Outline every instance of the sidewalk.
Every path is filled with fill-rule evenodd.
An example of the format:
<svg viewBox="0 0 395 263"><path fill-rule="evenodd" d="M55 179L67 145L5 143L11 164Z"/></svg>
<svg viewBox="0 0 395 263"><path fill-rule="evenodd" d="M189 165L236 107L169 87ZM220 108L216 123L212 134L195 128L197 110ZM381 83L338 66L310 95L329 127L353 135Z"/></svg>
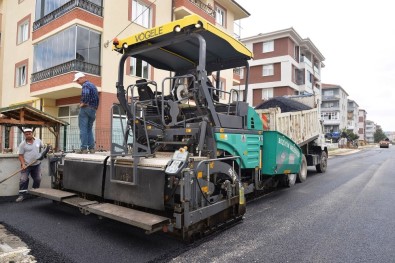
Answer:
<svg viewBox="0 0 395 263"><path fill-rule="evenodd" d="M368 144L370 145L361 146L357 148L329 148L328 152L328 156L345 155L352 154L358 152L363 149L368 148L377 147L377 145L375 144Z"/></svg>

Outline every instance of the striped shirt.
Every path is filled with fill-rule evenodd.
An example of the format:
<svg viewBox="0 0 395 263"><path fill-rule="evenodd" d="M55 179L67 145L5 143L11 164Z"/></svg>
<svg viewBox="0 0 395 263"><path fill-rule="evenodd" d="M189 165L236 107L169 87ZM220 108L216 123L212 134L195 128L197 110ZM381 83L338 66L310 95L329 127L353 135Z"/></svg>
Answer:
<svg viewBox="0 0 395 263"><path fill-rule="evenodd" d="M83 103L93 108L95 108L97 109L99 104L99 100L98 91L95 85L88 81L85 81L82 86L81 101L81 103Z"/></svg>

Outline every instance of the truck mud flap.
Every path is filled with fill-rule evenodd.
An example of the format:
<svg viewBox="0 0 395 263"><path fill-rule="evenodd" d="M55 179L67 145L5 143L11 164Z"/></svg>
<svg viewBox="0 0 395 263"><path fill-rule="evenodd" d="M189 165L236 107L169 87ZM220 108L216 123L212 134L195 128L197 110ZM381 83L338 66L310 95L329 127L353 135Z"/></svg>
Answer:
<svg viewBox="0 0 395 263"><path fill-rule="evenodd" d="M147 234L162 230L163 226L170 224L170 219L165 217L136 210L108 203L99 203L96 201L92 201L79 197L75 194L70 192L54 189L44 188L35 189L29 190L29 193L35 195L47 198L56 201L62 202L79 208L85 215L90 213L105 217L131 225L146 230Z"/></svg>

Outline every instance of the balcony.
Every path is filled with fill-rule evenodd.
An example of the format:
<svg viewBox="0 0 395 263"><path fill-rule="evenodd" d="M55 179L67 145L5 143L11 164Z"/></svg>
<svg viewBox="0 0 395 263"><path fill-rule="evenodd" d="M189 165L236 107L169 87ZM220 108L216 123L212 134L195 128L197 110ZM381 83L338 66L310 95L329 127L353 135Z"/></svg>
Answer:
<svg viewBox="0 0 395 263"><path fill-rule="evenodd" d="M325 106L321 105L321 108L324 112L324 110L327 111L340 111L340 108L337 106L330 106L332 107L328 106Z"/></svg>
<svg viewBox="0 0 395 263"><path fill-rule="evenodd" d="M244 69L238 68L234 68L233 71L233 85L238 85L240 84L241 74L243 70Z"/></svg>
<svg viewBox="0 0 395 263"><path fill-rule="evenodd" d="M340 96L338 95L322 95L322 101L338 101L340 100Z"/></svg>
<svg viewBox="0 0 395 263"><path fill-rule="evenodd" d="M97 5L87 0L72 0L50 13L41 18L33 23L33 31L34 31L42 27L72 10L76 8L80 8L96 15L101 16L102 16L103 11L103 7Z"/></svg>
<svg viewBox="0 0 395 263"><path fill-rule="evenodd" d="M77 60L74 60L67 62L47 69L39 72L33 73L31 76L31 83L33 83L58 76L69 72L76 71L80 71L100 76L101 66L92 64Z"/></svg>
<svg viewBox="0 0 395 263"><path fill-rule="evenodd" d="M174 13L176 17L176 19L179 19L188 15L195 14L199 15L206 19L211 23L215 23L215 10L210 5L206 5L206 4L198 0L175 0L174 3Z"/></svg>
<svg viewBox="0 0 395 263"><path fill-rule="evenodd" d="M310 67L310 68L314 67L312 65L312 62L305 56L301 56L300 62L304 63Z"/></svg>
<svg viewBox="0 0 395 263"><path fill-rule="evenodd" d="M340 120L336 119L330 119L332 120L326 119L324 119L324 123L322 124L327 125L340 125Z"/></svg>
<svg viewBox="0 0 395 263"><path fill-rule="evenodd" d="M320 69L316 66L313 67L314 72L314 76L319 79L321 79Z"/></svg>
<svg viewBox="0 0 395 263"><path fill-rule="evenodd" d="M356 123L353 121L347 121L347 127L348 129L352 129L356 127Z"/></svg>

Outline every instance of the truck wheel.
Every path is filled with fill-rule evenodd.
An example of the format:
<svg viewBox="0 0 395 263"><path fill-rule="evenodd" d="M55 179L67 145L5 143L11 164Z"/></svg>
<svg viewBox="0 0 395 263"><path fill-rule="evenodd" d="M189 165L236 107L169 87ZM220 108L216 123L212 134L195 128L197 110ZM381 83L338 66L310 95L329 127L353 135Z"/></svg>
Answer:
<svg viewBox="0 0 395 263"><path fill-rule="evenodd" d="M320 163L316 165L316 171L319 173L324 173L326 171L327 167L327 153L324 151L322 151L321 154Z"/></svg>
<svg viewBox="0 0 395 263"><path fill-rule="evenodd" d="M305 181L306 181L307 177L307 163L306 158L303 154L302 156L302 161L300 166L300 170L298 174L297 175L297 182L301 183Z"/></svg>
<svg viewBox="0 0 395 263"><path fill-rule="evenodd" d="M296 174L287 174L285 177L285 182L284 182L286 187L293 187L291 186L295 185L296 180L297 176Z"/></svg>

